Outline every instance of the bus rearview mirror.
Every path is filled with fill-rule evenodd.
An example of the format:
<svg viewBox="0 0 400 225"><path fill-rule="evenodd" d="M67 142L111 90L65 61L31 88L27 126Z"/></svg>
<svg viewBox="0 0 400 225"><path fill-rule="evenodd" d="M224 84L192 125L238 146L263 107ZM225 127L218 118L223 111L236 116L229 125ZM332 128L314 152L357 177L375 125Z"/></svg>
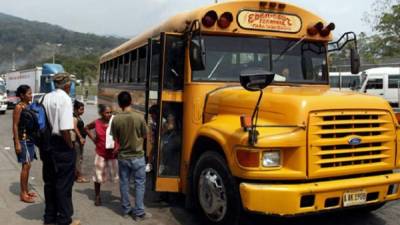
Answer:
<svg viewBox="0 0 400 225"><path fill-rule="evenodd" d="M197 37L193 37L190 44L190 57L191 69L194 71L203 70L205 69L206 57L206 52L204 43L204 39L198 36Z"/></svg>
<svg viewBox="0 0 400 225"><path fill-rule="evenodd" d="M274 79L275 75L275 73L267 71L261 70L250 70L246 71L242 71L241 75L240 76L240 82L242 87L249 91L259 91L271 84Z"/></svg>
<svg viewBox="0 0 400 225"><path fill-rule="evenodd" d="M360 69L360 57L357 50L353 48L352 48L350 52L351 60L351 73L354 74L358 74Z"/></svg>

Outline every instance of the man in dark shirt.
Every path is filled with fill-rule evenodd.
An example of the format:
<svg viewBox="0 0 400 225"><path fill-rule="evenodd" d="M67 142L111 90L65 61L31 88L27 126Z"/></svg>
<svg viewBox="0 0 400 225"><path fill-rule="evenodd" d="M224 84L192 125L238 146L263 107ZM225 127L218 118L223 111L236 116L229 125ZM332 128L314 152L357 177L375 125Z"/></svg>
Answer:
<svg viewBox="0 0 400 225"><path fill-rule="evenodd" d="M130 93L123 91L118 96L118 103L122 110L122 112L116 115L113 120L111 126L111 133L113 137L119 144L118 159L120 183L121 202L124 216L132 214L135 220L143 220L151 217L150 213L145 213L144 208L145 179L146 175L145 168L146 165L144 155L143 144L147 134L146 124L143 116L132 111L131 106L132 99ZM129 185L131 177L134 177L135 193L135 207L132 209L129 199Z"/></svg>

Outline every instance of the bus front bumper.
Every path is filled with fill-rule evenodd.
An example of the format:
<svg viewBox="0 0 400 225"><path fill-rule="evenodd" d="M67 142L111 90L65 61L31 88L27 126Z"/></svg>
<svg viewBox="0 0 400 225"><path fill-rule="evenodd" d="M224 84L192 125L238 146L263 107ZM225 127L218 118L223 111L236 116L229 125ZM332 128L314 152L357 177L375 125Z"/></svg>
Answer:
<svg viewBox="0 0 400 225"><path fill-rule="evenodd" d="M332 181L325 181L309 183L291 184L271 184L249 183L245 182L240 184L240 192L244 209L253 212L285 216L293 216L299 214L303 214L350 207L384 202L400 198L399 190L400 178L400 174L395 173L389 174L347 179L340 179ZM367 197L359 197L363 195Z"/></svg>

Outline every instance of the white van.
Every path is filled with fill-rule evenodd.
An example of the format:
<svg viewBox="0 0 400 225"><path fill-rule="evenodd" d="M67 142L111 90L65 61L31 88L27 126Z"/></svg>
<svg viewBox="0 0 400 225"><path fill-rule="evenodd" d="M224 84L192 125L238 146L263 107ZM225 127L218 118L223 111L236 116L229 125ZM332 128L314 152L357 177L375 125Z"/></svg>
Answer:
<svg viewBox="0 0 400 225"><path fill-rule="evenodd" d="M360 91L366 93L382 97L386 99L393 106L399 106L400 84L400 67L382 67L380 68L376 68L365 70L361 74L362 83Z"/></svg>
<svg viewBox="0 0 400 225"><path fill-rule="evenodd" d="M360 87L361 83L361 78L359 74L353 74L350 72L330 72L329 75L329 80L330 86L332 90L342 91L346 91L355 90Z"/></svg>

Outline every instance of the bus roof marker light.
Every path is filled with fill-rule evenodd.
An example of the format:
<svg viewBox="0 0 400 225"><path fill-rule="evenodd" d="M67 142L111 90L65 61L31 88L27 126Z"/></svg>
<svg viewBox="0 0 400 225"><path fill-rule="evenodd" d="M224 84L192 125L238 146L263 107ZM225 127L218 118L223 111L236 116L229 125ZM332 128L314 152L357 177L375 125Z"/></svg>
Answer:
<svg viewBox="0 0 400 225"><path fill-rule="evenodd" d="M280 3L278 5L278 9L283 10L286 6L286 4Z"/></svg>
<svg viewBox="0 0 400 225"><path fill-rule="evenodd" d="M331 32L331 31L335 29L335 24L333 23L329 23L328 25L323 28L320 32L320 34L323 38L324 37L328 36Z"/></svg>
<svg viewBox="0 0 400 225"><path fill-rule="evenodd" d="M259 2L259 6L261 9L265 9L268 3L263 1L261 1Z"/></svg>
<svg viewBox="0 0 400 225"><path fill-rule="evenodd" d="M269 4L269 8L274 9L272 8L276 8L278 4L275 2L270 2Z"/></svg>
<svg viewBox="0 0 400 225"><path fill-rule="evenodd" d="M220 17L217 22L218 26L223 29L225 29L230 26L231 22L233 21L233 17L232 13L228 12L224 12Z"/></svg>
<svg viewBox="0 0 400 225"><path fill-rule="evenodd" d="M217 13L213 10L209 10L211 11L208 11L202 19L202 24L206 27L208 28L214 26L215 22L217 21L218 17Z"/></svg>
<svg viewBox="0 0 400 225"><path fill-rule="evenodd" d="M316 35L317 34L322 30L324 26L322 22L317 22L317 23L313 25L312 23L307 29L307 33L312 36Z"/></svg>

